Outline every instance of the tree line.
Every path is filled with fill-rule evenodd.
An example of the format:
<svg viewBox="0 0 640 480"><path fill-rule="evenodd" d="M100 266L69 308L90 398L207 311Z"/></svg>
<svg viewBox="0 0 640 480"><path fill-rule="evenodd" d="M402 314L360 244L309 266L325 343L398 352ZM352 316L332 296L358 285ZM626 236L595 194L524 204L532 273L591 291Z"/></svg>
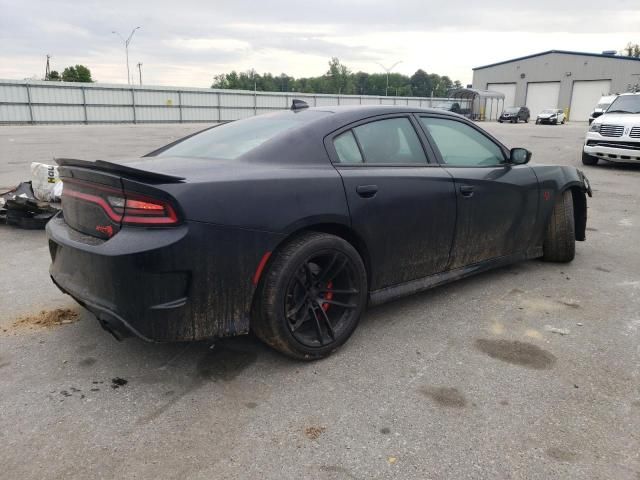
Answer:
<svg viewBox="0 0 640 480"><path fill-rule="evenodd" d="M93 82L90 69L83 65L68 66L63 70L62 74L55 70L50 71L44 80L51 81L80 82L88 83Z"/></svg>
<svg viewBox="0 0 640 480"><path fill-rule="evenodd" d="M627 55L631 57L640 58L640 45L636 43L629 42L623 50L622 53Z"/></svg>
<svg viewBox="0 0 640 480"><path fill-rule="evenodd" d="M353 72L337 58L333 57L329 62L329 67L326 73L320 76L295 78L285 73L274 75L270 73L259 74L254 70L243 72L233 72L216 75L211 88L222 89L251 90L273 92L293 92L327 94L378 95L427 97L431 96L438 97L446 96L449 89L462 87L458 80L452 81L447 75L429 74L420 68L411 76L404 75L399 73L390 73L387 80L387 73L379 73Z"/></svg>

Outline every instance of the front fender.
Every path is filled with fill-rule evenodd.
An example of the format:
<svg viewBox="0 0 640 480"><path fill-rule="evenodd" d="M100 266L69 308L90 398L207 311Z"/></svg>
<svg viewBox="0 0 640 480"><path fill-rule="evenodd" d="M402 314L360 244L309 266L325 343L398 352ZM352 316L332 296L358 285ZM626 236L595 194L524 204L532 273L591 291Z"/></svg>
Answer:
<svg viewBox="0 0 640 480"><path fill-rule="evenodd" d="M574 206L575 233L577 241L583 241L586 237L587 211L587 196L592 197L592 189L589 181L581 170L571 166L543 165L531 165L538 178L540 190L538 215L540 230L540 244L544 239L545 232L558 196L571 189Z"/></svg>

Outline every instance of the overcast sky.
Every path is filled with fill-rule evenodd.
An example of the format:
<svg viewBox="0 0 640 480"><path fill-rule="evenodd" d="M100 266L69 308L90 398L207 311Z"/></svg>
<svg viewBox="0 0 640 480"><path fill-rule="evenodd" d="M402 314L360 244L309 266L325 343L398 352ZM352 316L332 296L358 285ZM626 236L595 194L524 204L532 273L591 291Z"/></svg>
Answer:
<svg viewBox="0 0 640 480"><path fill-rule="evenodd" d="M294 1L274 0L194 0L170 1L156 0L102 1L80 0L0 0L0 78L17 79L44 76L45 54L52 54L52 68L60 71L66 66L79 63L89 67L99 82L127 83L123 40L111 33L115 29L126 38L134 27L140 26L129 47L132 76L136 63L142 62L143 82L149 84L209 87L214 75L235 69L241 71L255 68L258 72L287 73L294 76L313 76L325 73L329 57L336 56L354 71L381 71L376 61L388 66L401 59L396 71L410 75L419 68L471 83L472 67L551 49L599 52L612 49L620 50L630 41L640 44L640 0L549 0L523 1L339 0Z"/></svg>

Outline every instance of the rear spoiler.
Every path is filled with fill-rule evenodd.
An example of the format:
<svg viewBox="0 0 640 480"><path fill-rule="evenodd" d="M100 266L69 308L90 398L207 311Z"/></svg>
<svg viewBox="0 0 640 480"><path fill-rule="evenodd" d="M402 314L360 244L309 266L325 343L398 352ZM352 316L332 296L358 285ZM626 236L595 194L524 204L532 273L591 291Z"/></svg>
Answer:
<svg viewBox="0 0 640 480"><path fill-rule="evenodd" d="M78 167L124 175L133 179L166 183L178 183L184 181L186 178L177 176L148 171L131 167L124 165L101 160L91 161L77 159L61 158L57 158L53 160L61 167Z"/></svg>

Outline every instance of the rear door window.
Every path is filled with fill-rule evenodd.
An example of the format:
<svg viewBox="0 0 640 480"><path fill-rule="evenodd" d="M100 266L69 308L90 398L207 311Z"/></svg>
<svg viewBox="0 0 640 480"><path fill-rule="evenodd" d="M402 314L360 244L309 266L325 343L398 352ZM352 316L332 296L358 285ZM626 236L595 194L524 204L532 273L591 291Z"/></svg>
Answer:
<svg viewBox="0 0 640 480"><path fill-rule="evenodd" d="M365 163L372 164L426 164L427 160L422 146L416 132L408 118L392 118L372 122L355 127L353 131L361 148Z"/></svg>

